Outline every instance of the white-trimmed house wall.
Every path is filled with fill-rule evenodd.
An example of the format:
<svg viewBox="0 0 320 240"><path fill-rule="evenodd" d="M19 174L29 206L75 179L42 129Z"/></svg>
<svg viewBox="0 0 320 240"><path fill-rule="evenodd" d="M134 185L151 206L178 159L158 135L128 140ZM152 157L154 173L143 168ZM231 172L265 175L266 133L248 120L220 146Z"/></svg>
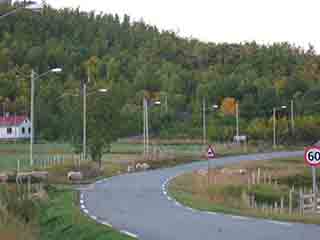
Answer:
<svg viewBox="0 0 320 240"><path fill-rule="evenodd" d="M3 139L26 139L30 138L31 134L30 135L31 128L31 124L29 120L26 120L18 126L0 126L0 140ZM8 133L8 128L11 128L11 134Z"/></svg>

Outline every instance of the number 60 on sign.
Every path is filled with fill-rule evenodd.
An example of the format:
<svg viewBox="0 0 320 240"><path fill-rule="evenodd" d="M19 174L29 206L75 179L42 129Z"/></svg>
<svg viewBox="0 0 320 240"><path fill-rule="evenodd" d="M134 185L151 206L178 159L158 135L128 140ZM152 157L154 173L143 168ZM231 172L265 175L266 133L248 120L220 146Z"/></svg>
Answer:
<svg viewBox="0 0 320 240"><path fill-rule="evenodd" d="M320 166L320 147L308 147L310 148L306 148L305 151L304 157L307 164L313 167L315 167Z"/></svg>

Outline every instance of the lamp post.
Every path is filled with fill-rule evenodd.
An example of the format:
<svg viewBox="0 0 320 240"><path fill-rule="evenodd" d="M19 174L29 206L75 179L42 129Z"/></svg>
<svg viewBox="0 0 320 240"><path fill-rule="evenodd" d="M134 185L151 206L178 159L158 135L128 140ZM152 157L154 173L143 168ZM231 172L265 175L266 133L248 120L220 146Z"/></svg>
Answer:
<svg viewBox="0 0 320 240"><path fill-rule="evenodd" d="M203 98L202 109L202 116L203 124L202 122L203 128L203 145L206 145L207 141L207 134L206 113L207 110L205 98ZM213 106L212 104L212 109L214 109L214 110L219 108L219 106L215 104Z"/></svg>
<svg viewBox="0 0 320 240"><path fill-rule="evenodd" d="M149 111L148 100L144 95L143 100L143 130L144 154L144 158L147 156L149 156ZM158 101L154 101L153 104L158 106L161 105L161 101L157 100Z"/></svg>
<svg viewBox="0 0 320 240"><path fill-rule="evenodd" d="M236 102L236 135L237 143L241 142L240 141L239 136L240 133L238 132L240 132L239 127L239 102Z"/></svg>
<svg viewBox="0 0 320 240"><path fill-rule="evenodd" d="M277 110L281 109L285 109L288 107L284 105L280 107L274 107L273 110L273 148L276 148L277 146L276 131L276 116Z"/></svg>
<svg viewBox="0 0 320 240"><path fill-rule="evenodd" d="M30 109L31 107L30 114L31 127L30 130L30 163L31 167L32 167L34 163L33 157L33 153L34 135L34 104L35 86L35 80L39 79L50 73L58 73L62 71L62 69L60 68L54 68L50 70L37 76L36 75L35 71L32 69L31 74L31 98Z"/></svg>

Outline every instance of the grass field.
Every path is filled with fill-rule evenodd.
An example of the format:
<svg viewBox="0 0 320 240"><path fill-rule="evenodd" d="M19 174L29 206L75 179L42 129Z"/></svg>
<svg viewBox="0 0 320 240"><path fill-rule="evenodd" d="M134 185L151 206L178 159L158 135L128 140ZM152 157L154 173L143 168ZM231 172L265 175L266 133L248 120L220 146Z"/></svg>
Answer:
<svg viewBox="0 0 320 240"><path fill-rule="evenodd" d="M261 208L250 208L243 193L246 192L254 193L258 202L260 199L260 207L262 203L278 201L282 197L288 200L288 193L293 184L298 190L301 186L310 189L312 185L311 170L305 164L303 158L288 158L286 159L277 159L265 161L250 162L244 162L231 166L227 166L221 169L211 170L210 176L214 176L214 181L208 186L207 175L199 175L199 173L190 173L180 176L173 180L169 186L169 191L172 197L183 204L190 207L201 210L219 212L230 214L272 219L299 222L320 224L320 215L310 215L300 216L298 209L294 210L293 214L289 214L286 208L282 213L271 211L267 212L261 210ZM278 185L267 185L263 184L251 185L247 184L248 177L240 174L231 174L237 172L241 169L251 172L258 169L265 169L278 181ZM320 168L316 171L320 182Z"/></svg>
<svg viewBox="0 0 320 240"><path fill-rule="evenodd" d="M20 162L20 168L23 170L27 170L30 164L29 157L30 147L28 143L13 143L3 144L0 144L0 170L13 170L17 169L18 159ZM103 156L103 161L122 161L127 162L140 160L143 149L143 144L119 143L113 143L111 149L111 153L105 154ZM174 144L172 145L150 145L150 152L156 150L167 155L173 156L178 158L182 156L190 156L195 158L193 159L200 159L206 151L206 147L198 144ZM34 159L36 163L54 156L63 156L67 159L79 158L79 155L74 155L72 146L68 144L59 144L52 143L48 144L34 144ZM244 148L237 146L233 146L225 144L214 144L216 151L219 155L236 154L248 152L256 152L258 148L250 147L245 152Z"/></svg>

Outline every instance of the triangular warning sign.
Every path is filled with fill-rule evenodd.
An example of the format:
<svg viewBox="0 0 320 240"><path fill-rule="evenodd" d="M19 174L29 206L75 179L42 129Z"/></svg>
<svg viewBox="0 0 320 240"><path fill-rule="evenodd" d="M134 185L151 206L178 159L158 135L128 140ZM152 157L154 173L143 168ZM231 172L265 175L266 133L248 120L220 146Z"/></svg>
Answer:
<svg viewBox="0 0 320 240"><path fill-rule="evenodd" d="M212 159L215 158L215 152L213 148L211 147L213 146L209 146L208 150L207 151L207 157L208 159Z"/></svg>

